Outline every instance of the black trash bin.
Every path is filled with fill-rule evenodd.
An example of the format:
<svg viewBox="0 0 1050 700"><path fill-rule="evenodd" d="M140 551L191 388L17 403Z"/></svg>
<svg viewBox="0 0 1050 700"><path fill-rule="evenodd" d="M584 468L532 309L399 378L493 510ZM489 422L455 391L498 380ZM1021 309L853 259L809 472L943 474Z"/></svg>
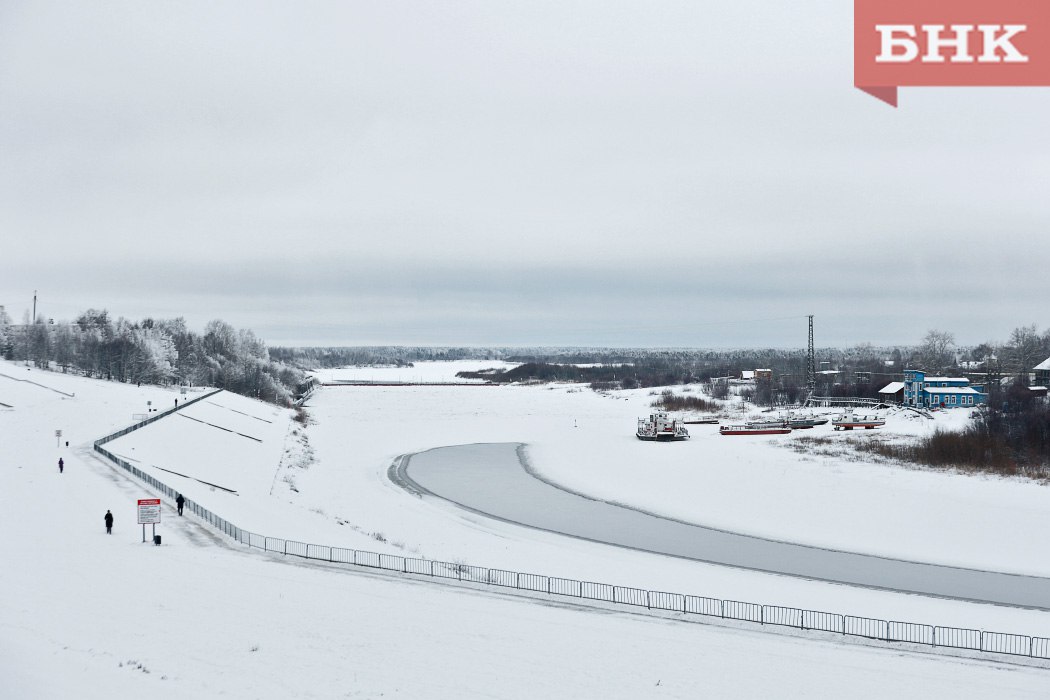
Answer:
<svg viewBox="0 0 1050 700"><path fill-rule="evenodd" d="M155 535L154 534L153 539L154 544L158 546L161 545L161 535Z"/></svg>

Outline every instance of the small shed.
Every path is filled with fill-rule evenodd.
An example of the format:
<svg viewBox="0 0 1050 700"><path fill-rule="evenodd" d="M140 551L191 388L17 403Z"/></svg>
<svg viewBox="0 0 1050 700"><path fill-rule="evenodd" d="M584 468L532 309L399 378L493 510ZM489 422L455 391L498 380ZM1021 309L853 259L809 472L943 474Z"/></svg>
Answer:
<svg viewBox="0 0 1050 700"><path fill-rule="evenodd" d="M903 394L905 386L903 382L892 382L878 391L881 400L888 402L903 403Z"/></svg>

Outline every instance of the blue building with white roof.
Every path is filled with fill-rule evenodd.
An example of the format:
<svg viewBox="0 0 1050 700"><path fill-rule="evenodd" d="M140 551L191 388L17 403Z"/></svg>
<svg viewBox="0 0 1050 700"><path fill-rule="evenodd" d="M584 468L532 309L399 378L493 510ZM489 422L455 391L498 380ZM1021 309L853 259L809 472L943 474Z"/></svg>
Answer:
<svg viewBox="0 0 1050 700"><path fill-rule="evenodd" d="M987 395L981 386L971 386L968 378L930 376L928 378L923 370L904 370L903 406L938 408L969 407L986 403Z"/></svg>

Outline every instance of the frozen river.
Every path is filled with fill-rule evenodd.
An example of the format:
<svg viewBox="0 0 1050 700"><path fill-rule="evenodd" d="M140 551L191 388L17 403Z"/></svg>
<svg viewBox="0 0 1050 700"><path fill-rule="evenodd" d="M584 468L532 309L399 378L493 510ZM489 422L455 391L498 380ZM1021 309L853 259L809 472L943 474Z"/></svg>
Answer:
<svg viewBox="0 0 1050 700"><path fill-rule="evenodd" d="M391 477L406 488L439 497L468 509L501 520L592 541L717 564L853 585L1020 607L1050 609L1050 579L927 564L826 549L738 534L675 520L567 491L534 475L524 457L524 446L517 443L493 443L442 447L404 457L391 470Z"/></svg>

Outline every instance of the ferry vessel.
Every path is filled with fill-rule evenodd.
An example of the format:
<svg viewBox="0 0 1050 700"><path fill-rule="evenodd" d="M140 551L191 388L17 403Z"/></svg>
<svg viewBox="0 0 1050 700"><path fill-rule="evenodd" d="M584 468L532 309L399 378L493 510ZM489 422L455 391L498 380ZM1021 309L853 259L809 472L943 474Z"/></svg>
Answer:
<svg viewBox="0 0 1050 700"><path fill-rule="evenodd" d="M689 439L690 435L682 422L670 418L665 411L656 411L647 418L639 418L637 428L636 435L639 440L654 441L677 441Z"/></svg>

